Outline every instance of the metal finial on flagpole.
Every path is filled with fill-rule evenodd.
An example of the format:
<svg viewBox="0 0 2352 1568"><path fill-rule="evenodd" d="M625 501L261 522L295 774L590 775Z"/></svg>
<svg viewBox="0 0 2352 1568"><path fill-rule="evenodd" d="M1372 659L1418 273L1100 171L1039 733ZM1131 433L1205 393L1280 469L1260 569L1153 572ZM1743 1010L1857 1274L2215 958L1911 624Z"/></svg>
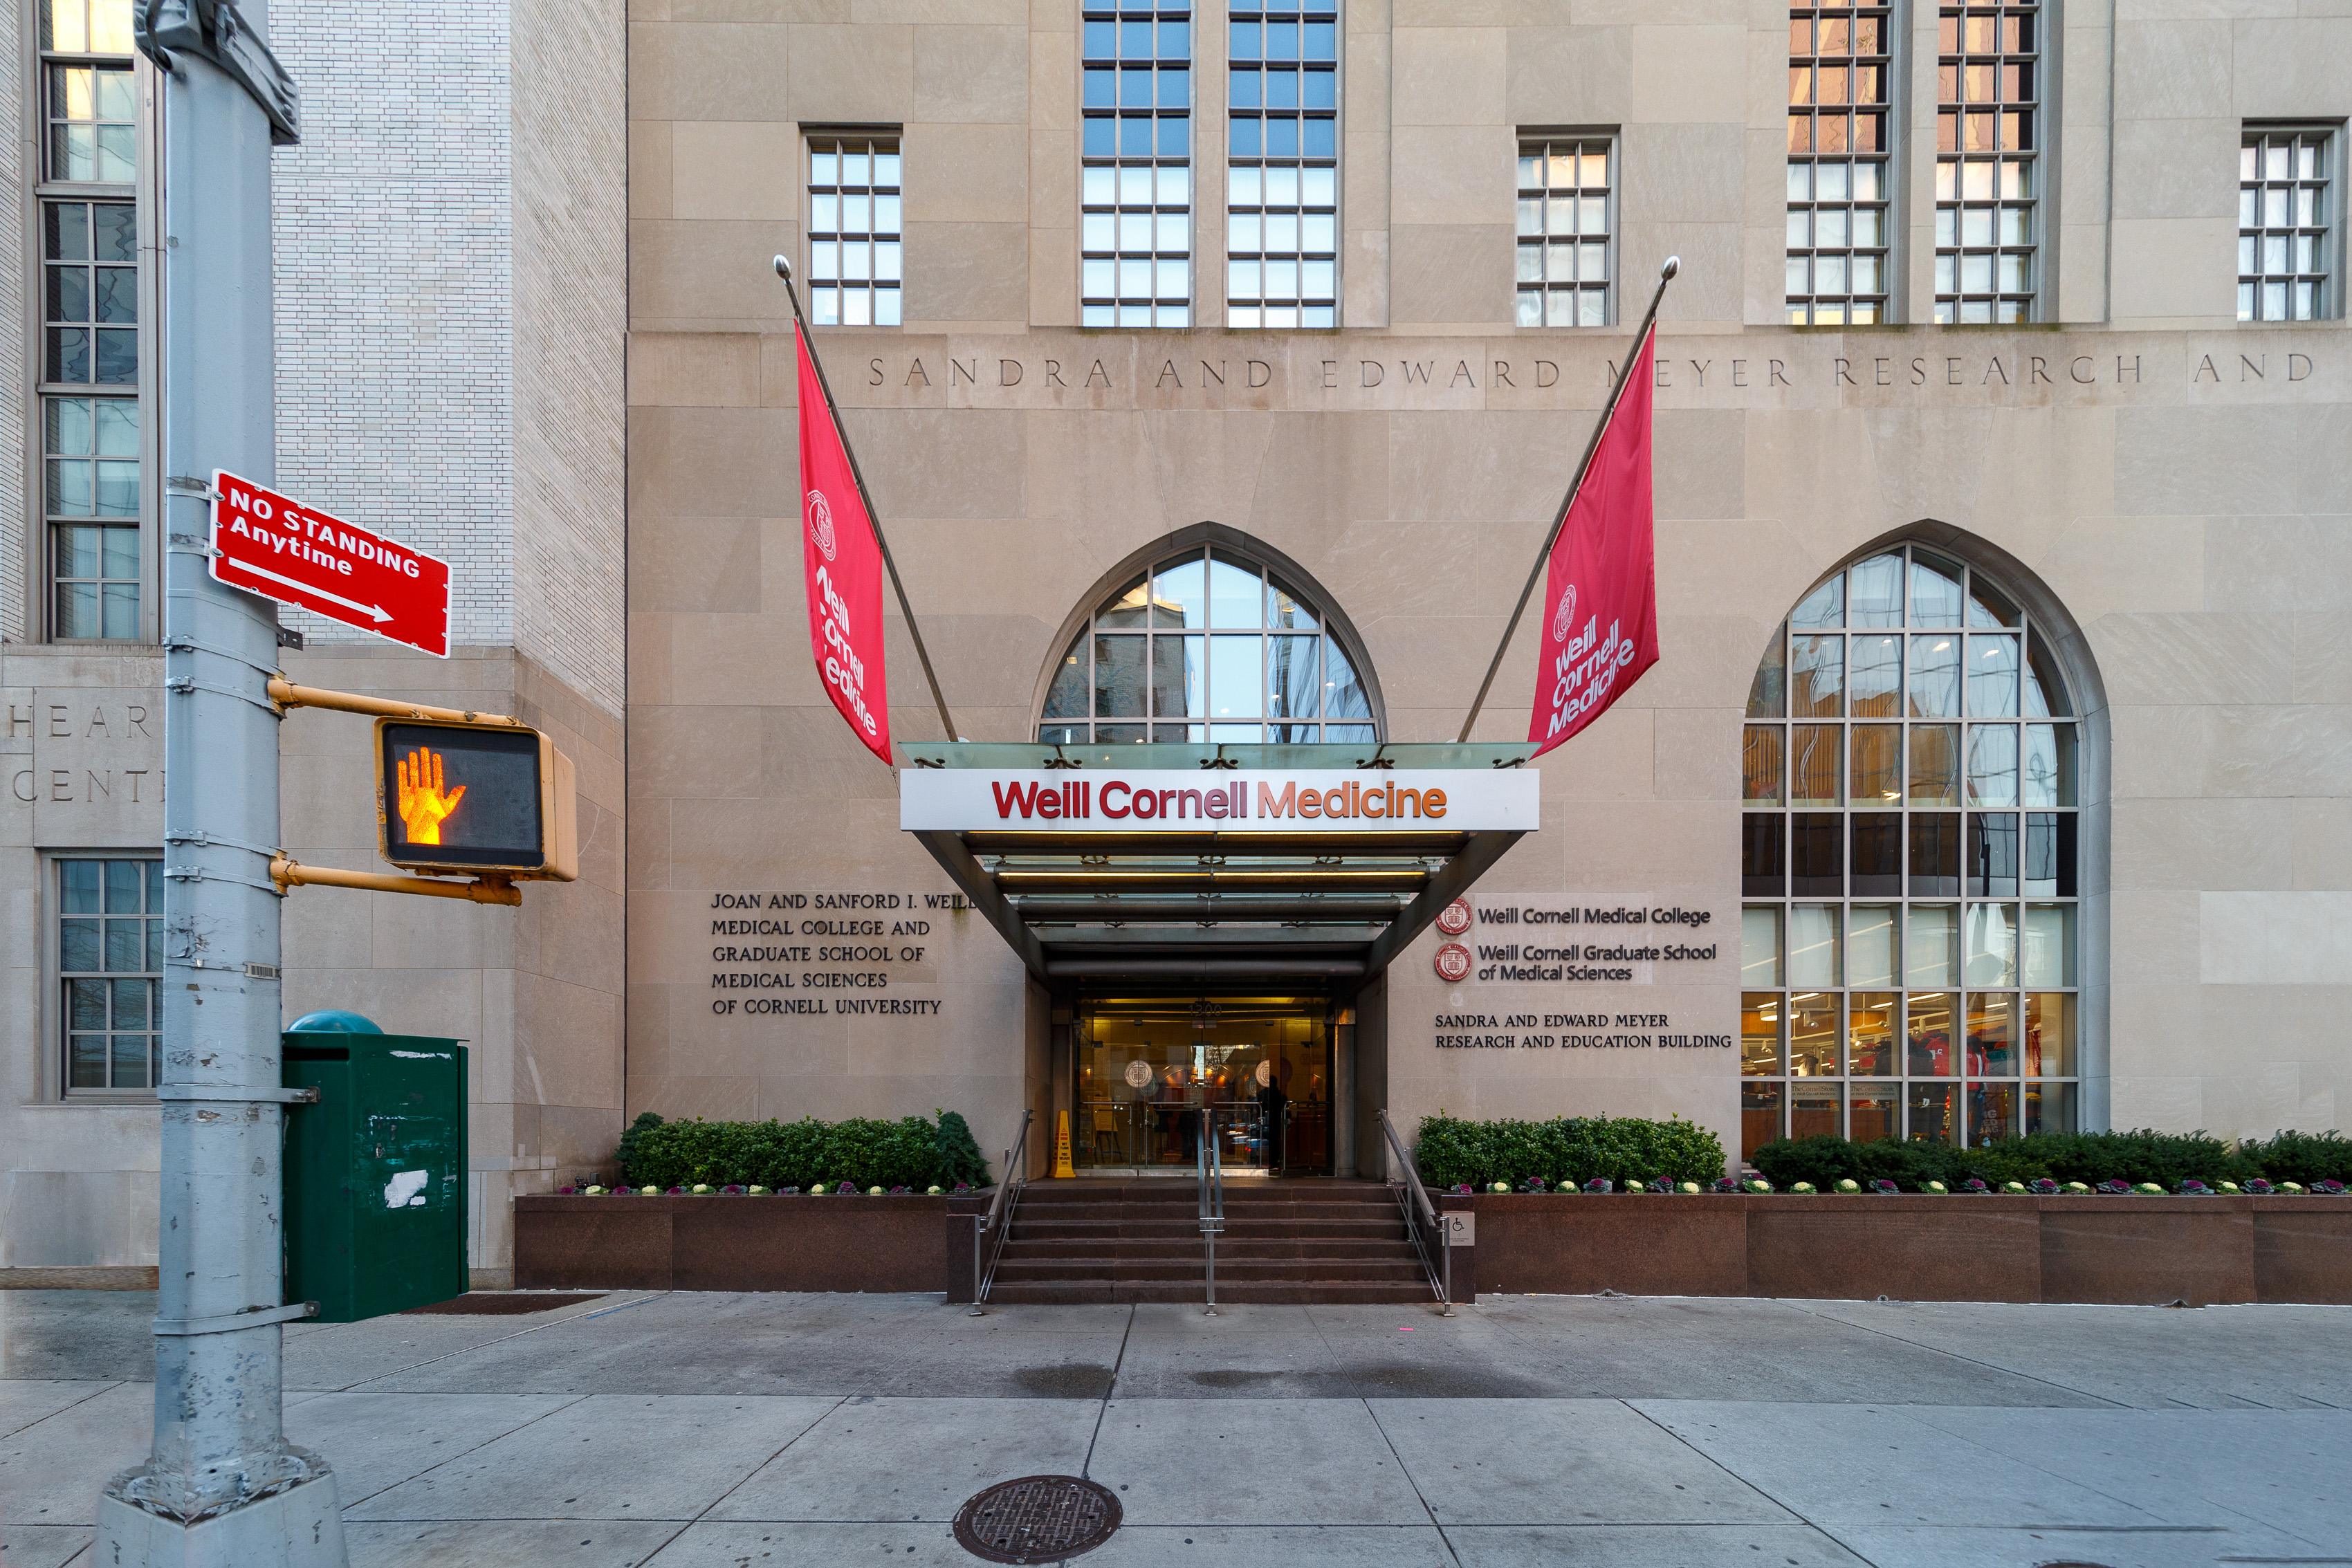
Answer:
<svg viewBox="0 0 2352 1568"><path fill-rule="evenodd" d="M773 269L785 285L795 321L801 329L799 342L806 351L835 425L888 576L908 626L942 725L944 737L952 742L964 739L957 732L879 521L879 517L849 440L820 359L807 337L806 326L787 256L779 253L772 257Z"/></svg>
<svg viewBox="0 0 2352 1568"><path fill-rule="evenodd" d="M1582 485L1615 410L1636 366L1638 349L1646 339L1668 283L1680 272L1679 256L1669 256L1660 268L1658 283L1633 341L1633 346L1593 430L1575 477L1562 499L1528 579L1523 588L1458 737L1457 744L1466 744L1531 594L1545 573L1577 494Z"/></svg>

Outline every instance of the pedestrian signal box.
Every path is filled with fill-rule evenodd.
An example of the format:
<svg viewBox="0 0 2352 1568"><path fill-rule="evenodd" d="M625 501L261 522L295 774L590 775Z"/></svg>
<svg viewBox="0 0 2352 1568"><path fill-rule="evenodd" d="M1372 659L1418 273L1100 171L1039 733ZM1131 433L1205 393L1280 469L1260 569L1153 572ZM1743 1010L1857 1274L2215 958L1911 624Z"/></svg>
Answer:
<svg viewBox="0 0 2352 1568"><path fill-rule="evenodd" d="M518 726L383 718L376 723L378 811L383 858L394 865L420 872L569 881L578 874L575 792L573 764L541 733Z"/></svg>

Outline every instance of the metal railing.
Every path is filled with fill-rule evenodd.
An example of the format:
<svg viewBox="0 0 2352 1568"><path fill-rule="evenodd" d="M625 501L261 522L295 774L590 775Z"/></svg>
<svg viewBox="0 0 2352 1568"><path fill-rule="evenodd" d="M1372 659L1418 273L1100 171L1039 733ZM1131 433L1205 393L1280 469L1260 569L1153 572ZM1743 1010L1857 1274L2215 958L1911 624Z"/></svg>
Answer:
<svg viewBox="0 0 2352 1568"><path fill-rule="evenodd" d="M1206 1306L1204 1315L1216 1315L1215 1263L1215 1239L1223 1230L1224 1212L1221 1153L1216 1134L1216 1112L1205 1107L1200 1113L1201 1121L1196 1156L1199 1204L1199 1228L1204 1245Z"/></svg>
<svg viewBox="0 0 2352 1568"><path fill-rule="evenodd" d="M1410 1153L1406 1150L1385 1108L1377 1113L1395 1167L1404 1172L1402 1181L1392 1175L1388 1182L1396 1197L1419 1260L1446 1316L1454 1316L1450 1281L1451 1245L1444 1220L1435 1208ZM1440 1254L1440 1263L1433 1265L1422 1237L1422 1225L1427 1223Z"/></svg>
<svg viewBox="0 0 2352 1568"><path fill-rule="evenodd" d="M1034 1112L1024 1110L1020 1128L1000 1167L1002 1176L988 1209L975 1218L973 1253L974 1291L970 1315L983 1315L983 1307L1020 1196L1026 1184L1026 1142ZM987 1240L992 1229L995 1235L992 1246Z"/></svg>

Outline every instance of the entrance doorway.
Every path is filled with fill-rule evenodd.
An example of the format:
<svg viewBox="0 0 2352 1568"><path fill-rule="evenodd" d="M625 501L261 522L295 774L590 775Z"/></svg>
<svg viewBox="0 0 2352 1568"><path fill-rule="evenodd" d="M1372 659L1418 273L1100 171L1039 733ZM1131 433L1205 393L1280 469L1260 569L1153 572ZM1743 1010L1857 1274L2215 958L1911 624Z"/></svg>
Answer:
<svg viewBox="0 0 2352 1568"><path fill-rule="evenodd" d="M1204 1128L1213 1126L1223 1164L1229 1174L1325 1175L1332 1163L1332 1009L1327 997L1195 996L1081 998L1076 1019L1073 1165L1086 1175L1191 1175Z"/></svg>

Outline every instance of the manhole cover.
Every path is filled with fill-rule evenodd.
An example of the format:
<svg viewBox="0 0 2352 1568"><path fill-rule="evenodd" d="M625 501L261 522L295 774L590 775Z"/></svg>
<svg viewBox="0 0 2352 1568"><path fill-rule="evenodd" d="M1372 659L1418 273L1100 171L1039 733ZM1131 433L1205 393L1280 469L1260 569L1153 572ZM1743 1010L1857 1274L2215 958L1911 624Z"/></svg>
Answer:
<svg viewBox="0 0 2352 1568"><path fill-rule="evenodd" d="M968 1500L955 1519L954 1532L959 1542L971 1553L992 1562L1020 1564L1049 1562L1083 1553L1105 1542L1120 1523L1122 1511L1116 1495L1102 1486L1077 1477L1042 1475L1015 1479L986 1489Z"/></svg>

